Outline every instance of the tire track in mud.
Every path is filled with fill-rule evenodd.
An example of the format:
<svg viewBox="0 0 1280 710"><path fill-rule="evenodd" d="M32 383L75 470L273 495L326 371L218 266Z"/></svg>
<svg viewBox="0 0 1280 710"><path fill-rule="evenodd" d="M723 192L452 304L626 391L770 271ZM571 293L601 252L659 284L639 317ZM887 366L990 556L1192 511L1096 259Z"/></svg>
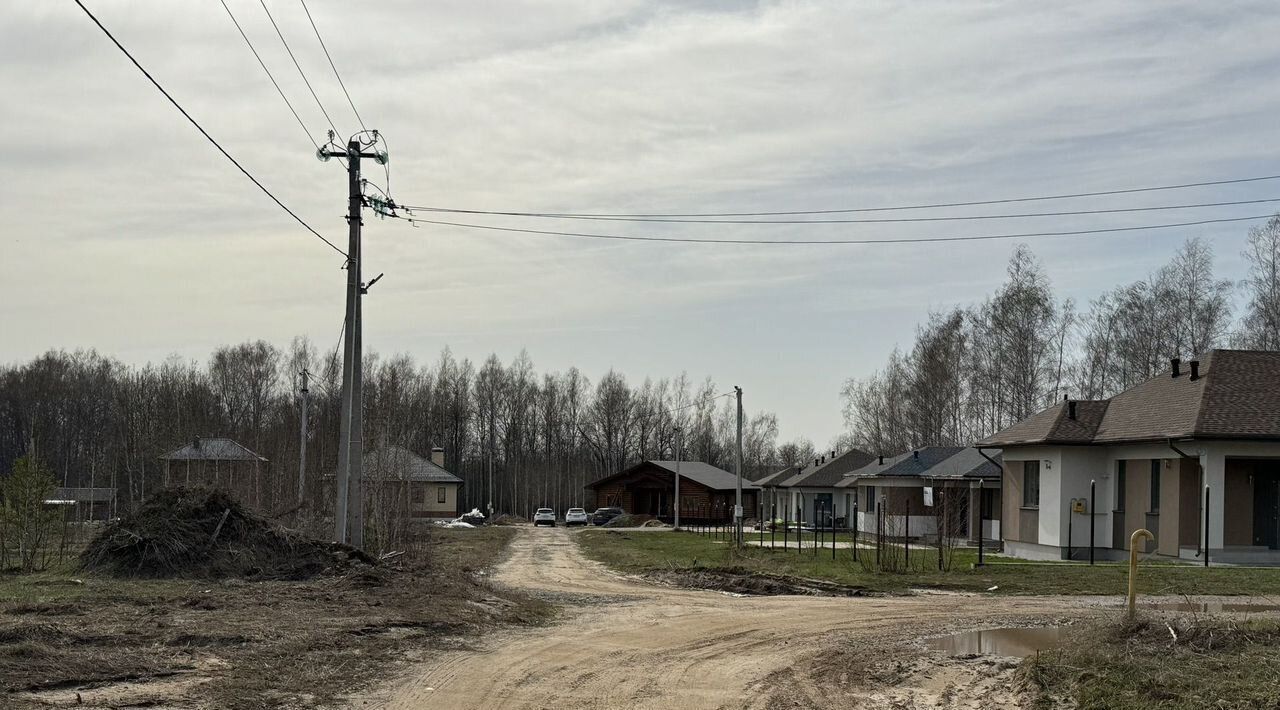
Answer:
<svg viewBox="0 0 1280 710"><path fill-rule="evenodd" d="M524 529L512 544L510 557L495 571L494 582L529 593L560 598L567 606L565 618L553 626L500 633L482 640L474 650L444 652L383 692L379 701L364 706L413 710L432 708L506 709L513 708L668 708L699 709L801 707L905 707L979 707L1000 681L971 670L974 661L920 658L895 688L877 689L854 683L837 683L808 674L815 658L839 644L873 655L968 621L971 625L1081 612L1082 602L1067 597L1010 598L939 595L858 598L798 596L743 597L649 584L616 574L583 556L566 529ZM1015 707L1016 698L1003 693L990 699L992 707Z"/></svg>

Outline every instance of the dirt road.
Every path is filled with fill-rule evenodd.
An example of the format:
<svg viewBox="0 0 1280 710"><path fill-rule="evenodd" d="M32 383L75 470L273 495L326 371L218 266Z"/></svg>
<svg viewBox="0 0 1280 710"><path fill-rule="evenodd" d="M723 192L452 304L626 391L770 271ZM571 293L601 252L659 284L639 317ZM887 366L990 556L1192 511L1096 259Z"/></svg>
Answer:
<svg viewBox="0 0 1280 710"><path fill-rule="evenodd" d="M1018 707L1016 694L1008 686L1014 663L988 659L954 660L921 650L915 639L957 629L1079 616L1085 605L1074 599L1037 597L1009 598L950 595L869 598L745 597L656 586L616 575L581 555L569 531L558 528L525 530L514 540L511 556L495 573L497 583L549 596L571 607L564 620L552 626L487 637L476 649L446 652L389 688L367 705L389 708L657 708L896 707L919 708Z"/></svg>

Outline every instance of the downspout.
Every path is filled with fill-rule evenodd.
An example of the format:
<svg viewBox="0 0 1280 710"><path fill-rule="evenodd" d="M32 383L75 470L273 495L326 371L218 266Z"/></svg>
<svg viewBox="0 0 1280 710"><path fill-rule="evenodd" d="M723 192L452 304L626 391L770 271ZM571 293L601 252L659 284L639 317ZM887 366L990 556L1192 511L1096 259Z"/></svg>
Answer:
<svg viewBox="0 0 1280 710"><path fill-rule="evenodd" d="M1197 472L1199 475L1199 483L1198 490L1203 491L1205 487L1205 480L1203 467L1200 461L1200 457L1188 454L1177 447L1174 443L1173 439L1167 439L1167 446L1176 453L1183 459L1194 459L1196 462ZM1204 518L1206 513L1202 502L1199 508L1201 508L1199 517L1201 530L1197 538L1197 550L1196 557L1199 558L1205 552L1204 547L1204 542L1208 532L1205 528Z"/></svg>

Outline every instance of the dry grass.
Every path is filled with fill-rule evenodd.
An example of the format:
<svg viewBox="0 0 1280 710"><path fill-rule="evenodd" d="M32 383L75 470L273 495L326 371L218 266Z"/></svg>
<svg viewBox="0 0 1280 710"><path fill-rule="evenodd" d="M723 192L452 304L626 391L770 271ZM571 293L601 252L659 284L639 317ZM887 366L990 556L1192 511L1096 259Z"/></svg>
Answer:
<svg viewBox="0 0 1280 710"><path fill-rule="evenodd" d="M1175 710L1280 708L1280 623L1273 619L1238 619L1200 615L1179 618L1146 616L1133 623L1114 623L1080 630L1079 636L1066 646L1027 659L1020 670L1021 677L1035 696L1035 707L1046 709L1067 706L1089 709L1134 710L1156 708Z"/></svg>
<svg viewBox="0 0 1280 710"><path fill-rule="evenodd" d="M231 708L298 707L323 703L354 689L351 678L371 681L392 672L414 654L422 655L438 645L475 635L494 625L542 623L553 611L546 603L486 586L475 574L498 560L515 531L509 529L433 530L428 564L412 567L360 571L302 581L122 580L67 571L28 576L8 575L0 580L0 618L0 704L15 708L39 700L38 691L180 675L199 676L198 697L166 697L165 705Z"/></svg>

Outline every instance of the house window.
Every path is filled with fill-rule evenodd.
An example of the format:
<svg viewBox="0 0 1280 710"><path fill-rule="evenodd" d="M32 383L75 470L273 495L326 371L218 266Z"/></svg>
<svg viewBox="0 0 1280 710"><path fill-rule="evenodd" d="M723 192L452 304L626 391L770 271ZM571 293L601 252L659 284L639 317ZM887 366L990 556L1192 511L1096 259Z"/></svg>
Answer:
<svg viewBox="0 0 1280 710"><path fill-rule="evenodd" d="M1117 462L1116 500L1115 511L1122 512L1125 510L1126 500L1126 461L1121 460Z"/></svg>
<svg viewBox="0 0 1280 710"><path fill-rule="evenodd" d="M1152 459L1151 464L1149 512L1158 514L1160 506L1160 496L1161 468L1162 460L1158 459Z"/></svg>
<svg viewBox="0 0 1280 710"><path fill-rule="evenodd" d="M868 486L864 489L866 492L866 500L864 508L869 513L874 513L876 509L876 486Z"/></svg>
<svg viewBox="0 0 1280 710"><path fill-rule="evenodd" d="M412 496L414 504L421 504L425 502L425 486L412 486Z"/></svg>
<svg viewBox="0 0 1280 710"><path fill-rule="evenodd" d="M437 501L440 505L446 503L447 499L447 488L444 486L437 486Z"/></svg>
<svg viewBox="0 0 1280 710"><path fill-rule="evenodd" d="M1025 461L1023 472L1022 508L1038 508L1040 499L1040 461Z"/></svg>

